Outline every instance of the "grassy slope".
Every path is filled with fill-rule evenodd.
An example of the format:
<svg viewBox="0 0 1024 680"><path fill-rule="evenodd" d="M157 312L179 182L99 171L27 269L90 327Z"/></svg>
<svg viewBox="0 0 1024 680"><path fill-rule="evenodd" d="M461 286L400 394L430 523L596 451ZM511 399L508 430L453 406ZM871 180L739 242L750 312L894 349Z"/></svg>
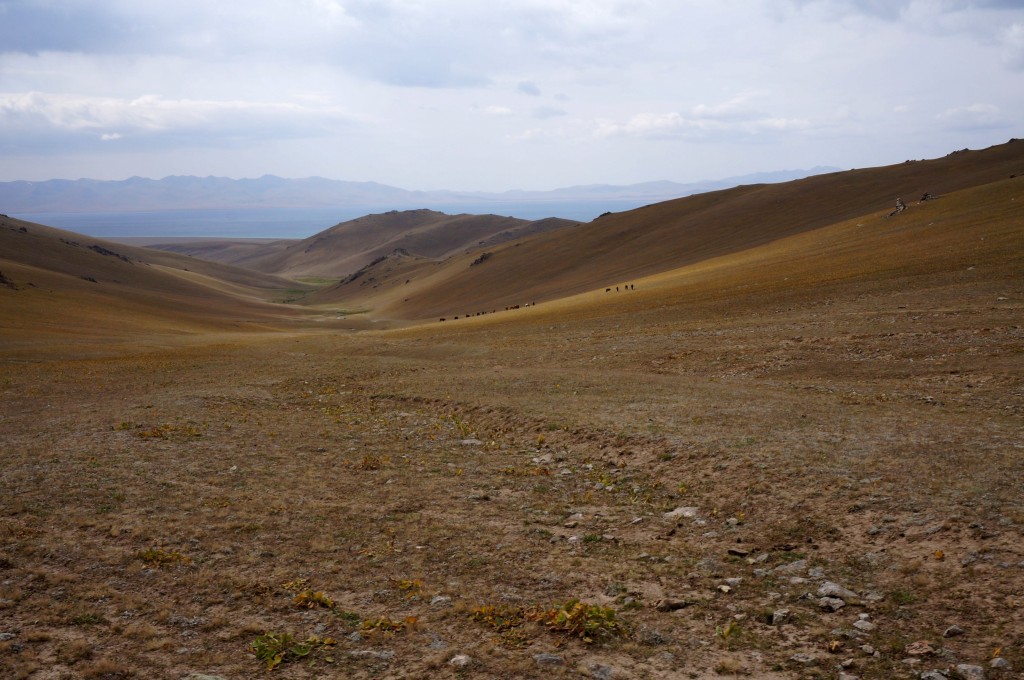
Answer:
<svg viewBox="0 0 1024 680"><path fill-rule="evenodd" d="M43 226L0 218L0 270L11 284L0 287L0 314L4 316L3 342L8 347L30 347L42 341L78 342L86 339L123 338L139 333L177 335L219 329L252 328L296 318L301 312L268 302L286 295L285 291L297 284L275 277L177 255L126 246Z"/></svg>
<svg viewBox="0 0 1024 680"><path fill-rule="evenodd" d="M981 151L959 152L940 159L818 176L778 185L748 186L666 202L629 212L606 216L588 224L545 234L494 250L495 255L481 267L468 267L474 257L456 257L446 264L446 272L437 272L398 294L369 301L385 317L421 319L480 311L540 300L548 300L621 283L752 247L845 220L883 215L900 195L911 204L926 191L938 195L1007 178L1012 174L1024 175L1024 142L1013 142ZM348 302L366 292L338 287L321 290L314 299L321 303ZM380 287L387 291L395 283L380 281ZM409 279L403 271L396 276Z"/></svg>
<svg viewBox="0 0 1024 680"><path fill-rule="evenodd" d="M194 672L249 678L263 672L248 645L265 631L334 638L334 649L274 670L281 678L526 677L612 675L625 678L833 678L837 662L851 660L850 674L868 680L915 677L917 671L988 663L994 652L1023 668L1024 505L1020 493L1024 393L1021 320L1024 309L1024 180L1000 178L909 209L897 218L858 214L642 278L631 293L588 292L510 313L382 333L210 334L206 346L120 348L116 357L93 358L72 344L27 365L5 348L0 366L0 495L13 501L0 507L0 610L14 639L0 641L0 674L15 677L185 677ZM574 598L612 608L631 631L593 644L530 623L502 631L472 615L475 607L547 607ZM814 594L826 579L857 592L838 613L823 611ZM293 598L303 588L327 593L336 607L301 607ZM908 645L922 639L943 651L907 665ZM682 505L697 508L694 519L668 520L663 512ZM538 653L560 654L564 666L538 666ZM381 620L402 627L408 616L417 622L403 633L381 631ZM85 292L65 281L69 304L83 304ZM472 657L465 671L447 663L458 652ZM676 612L658 609L665 599L681 603ZM852 627L863 613L874 629ZM966 635L942 637L956 623ZM54 338L27 327L42 344Z"/></svg>
<svg viewBox="0 0 1024 680"><path fill-rule="evenodd" d="M352 273L374 259L398 249L421 256L439 258L485 243L512 238L521 233L528 234L538 230L555 228L571 223L564 220L543 220L535 222L493 215L450 215L428 210L412 210L370 215L338 225L264 257L248 258L237 263L254 269L293 277L342 277Z"/></svg>

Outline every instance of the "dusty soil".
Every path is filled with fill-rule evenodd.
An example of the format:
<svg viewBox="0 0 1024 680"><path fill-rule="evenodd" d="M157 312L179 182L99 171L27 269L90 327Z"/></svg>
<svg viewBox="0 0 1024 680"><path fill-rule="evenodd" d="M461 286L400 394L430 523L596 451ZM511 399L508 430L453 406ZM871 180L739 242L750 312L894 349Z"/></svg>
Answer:
<svg viewBox="0 0 1024 680"><path fill-rule="evenodd" d="M0 676L16 678L185 678L196 672L234 678L594 677L599 678L837 678L905 678L962 664L984 665L988 677L1019 677L1024 667L1024 439L1024 373L1019 282L998 286L982 281L949 287L856 287L813 293L732 298L644 311L568 316L535 308L515 317L384 333L305 332L292 334L211 336L186 347L76 355L73 346L20 352L0 365L0 499ZM253 650L286 634L311 642L269 672ZM584 602L593 642L543 617L574 599ZM824 610L818 590L828 581L847 589L838 612ZM1006 659L1013 671L988 668L993 657Z"/></svg>

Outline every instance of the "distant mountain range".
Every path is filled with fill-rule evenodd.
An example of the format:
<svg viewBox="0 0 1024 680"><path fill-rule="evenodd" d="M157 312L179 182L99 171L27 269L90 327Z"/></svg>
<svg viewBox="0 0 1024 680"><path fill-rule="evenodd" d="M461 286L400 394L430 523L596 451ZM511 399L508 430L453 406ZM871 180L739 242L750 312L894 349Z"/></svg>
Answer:
<svg viewBox="0 0 1024 680"><path fill-rule="evenodd" d="M467 192L453 191L413 191L373 182L354 182L319 178L289 179L268 175L253 179L234 179L219 177L172 176L157 180L138 177L117 181L94 180L90 179L0 182L0 212L16 214L165 211L170 210L218 210L268 208L360 208L366 210L468 206L478 211L490 204L506 210L509 205L523 203L600 203L615 205L621 202L660 201L745 184L776 183L839 170L831 167L816 167L809 170L785 170L691 183L660 181L621 186L603 184L575 186L546 191Z"/></svg>

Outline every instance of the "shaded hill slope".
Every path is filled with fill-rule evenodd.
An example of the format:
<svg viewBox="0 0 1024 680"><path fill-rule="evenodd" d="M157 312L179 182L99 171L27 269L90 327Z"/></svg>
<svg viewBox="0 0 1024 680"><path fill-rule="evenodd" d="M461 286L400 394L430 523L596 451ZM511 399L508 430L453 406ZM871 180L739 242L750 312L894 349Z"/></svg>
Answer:
<svg viewBox="0 0 1024 680"><path fill-rule="evenodd" d="M340 224L308 238L266 254L241 257L231 263L259 271L291 277L342 277L352 274L376 258L398 249L429 258L443 258L472 247L503 242L523 236L560 228L577 223L568 220L552 219L532 221L494 215L451 215L429 210L412 210L370 215Z"/></svg>
<svg viewBox="0 0 1024 680"><path fill-rule="evenodd" d="M269 323L300 315L301 311L272 303L296 284L276 277L178 255L128 246L0 216L0 316L5 320L1 339L6 343L55 336L72 340L88 337L114 337L134 333L186 333L200 330L229 329Z"/></svg>
<svg viewBox="0 0 1024 680"><path fill-rule="evenodd" d="M882 218L894 206L896 197L902 197L912 208L897 218L904 221L917 210L945 205L951 192L1024 175L1024 142L1014 141L980 151L959 151L939 159L817 176L784 184L746 186L657 204L629 212L604 216L586 225L539 235L524 241L495 248L486 263L471 267L479 252L454 257L421 280L406 286L407 272L397 271L388 279L379 278L371 294L343 283L321 291L311 298L314 302L352 304L356 301L387 317L424 319L494 309L528 302L550 300L649 276L748 249L852 219ZM940 199L917 206L912 204L927 191Z"/></svg>

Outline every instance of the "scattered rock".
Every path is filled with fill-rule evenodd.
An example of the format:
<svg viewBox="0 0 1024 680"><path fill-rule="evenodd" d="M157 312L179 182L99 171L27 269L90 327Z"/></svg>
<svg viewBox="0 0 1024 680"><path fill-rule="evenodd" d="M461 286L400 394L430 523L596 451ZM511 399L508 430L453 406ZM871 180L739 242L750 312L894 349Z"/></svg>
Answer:
<svg viewBox="0 0 1024 680"><path fill-rule="evenodd" d="M870 656L874 654L876 650L873 646L869 644L865 644L860 647L861 651Z"/></svg>
<svg viewBox="0 0 1024 680"><path fill-rule="evenodd" d="M381 651L375 650L354 650L349 652L349 656L356 658L364 658L375 659L385 661L390 661L395 658L396 654L393 650L385 650Z"/></svg>
<svg viewBox="0 0 1024 680"><path fill-rule="evenodd" d="M448 663L453 666L463 668L471 664L472 660L468 655L464 654L458 654L450 659Z"/></svg>
<svg viewBox="0 0 1024 680"><path fill-rule="evenodd" d="M963 680L984 680L985 676L984 670L981 666L966 664L958 664L955 668L955 676Z"/></svg>
<svg viewBox="0 0 1024 680"><path fill-rule="evenodd" d="M957 625L952 625L945 630L943 634L943 638L948 638L965 635L965 631Z"/></svg>
<svg viewBox="0 0 1024 680"><path fill-rule="evenodd" d="M854 628L863 632L869 632L873 631L876 627L876 625L866 620L858 620L852 624Z"/></svg>
<svg viewBox="0 0 1024 680"><path fill-rule="evenodd" d="M908 644L905 649L905 653L909 655L918 657L923 656L930 656L935 655L936 651L929 641L918 641L913 643Z"/></svg>
<svg viewBox="0 0 1024 680"><path fill-rule="evenodd" d="M823 579L825 576L824 570L820 567L815 567L808 572L808 576L813 579Z"/></svg>
<svg viewBox="0 0 1024 680"><path fill-rule="evenodd" d="M833 582L825 581L818 589L817 594L822 597L839 598L846 600L860 598L856 593Z"/></svg>
<svg viewBox="0 0 1024 680"><path fill-rule="evenodd" d="M920 674L920 680L948 680L948 676L944 673L940 671L935 670L931 671L927 671Z"/></svg>
<svg viewBox="0 0 1024 680"><path fill-rule="evenodd" d="M0 633L0 641L8 641L14 639L16 636L16 634L8 632L3 632L5 633Z"/></svg>
<svg viewBox="0 0 1024 680"><path fill-rule="evenodd" d="M859 680L859 676L854 675L840 672L837 680Z"/></svg>
<svg viewBox="0 0 1024 680"><path fill-rule="evenodd" d="M996 657L991 660L989 664L990 668L1008 671L1012 671L1012 666L1005 658L1001 657Z"/></svg>
<svg viewBox="0 0 1024 680"><path fill-rule="evenodd" d="M637 630L637 639L643 644L651 646L658 646L667 644L668 640L664 634L659 630L642 624Z"/></svg>
<svg viewBox="0 0 1024 680"><path fill-rule="evenodd" d="M842 599L831 597L823 597L818 600L818 604L821 609L831 612L835 612L846 606L846 602Z"/></svg>
<svg viewBox="0 0 1024 680"><path fill-rule="evenodd" d="M671 520L686 519L692 519L697 517L700 508L689 506L682 506L665 513L664 517Z"/></svg>
<svg viewBox="0 0 1024 680"><path fill-rule="evenodd" d="M798 560L790 563L781 565L772 570L773 572L779 574L797 574L806 571L808 565L806 560Z"/></svg>
<svg viewBox="0 0 1024 680"><path fill-rule="evenodd" d="M740 557L745 557L750 554L750 551L744 549L738 548L731 548L726 552L730 555Z"/></svg>
<svg viewBox="0 0 1024 680"><path fill-rule="evenodd" d="M588 669L591 677L597 680L611 680L614 676L614 671L612 667L600 664L591 664Z"/></svg>
<svg viewBox="0 0 1024 680"><path fill-rule="evenodd" d="M464 446L482 446L483 442L478 439L470 438L468 439L461 440L460 444Z"/></svg>
<svg viewBox="0 0 1024 680"><path fill-rule="evenodd" d="M818 661L816 657L807 654L799 653L790 657L790 661L796 664L804 666L812 666L817 665Z"/></svg>
<svg viewBox="0 0 1024 680"><path fill-rule="evenodd" d="M788 618L790 614L790 610L786 609L779 609L772 613L771 620L771 625L776 626L780 625L785 622Z"/></svg>
<svg viewBox="0 0 1024 680"><path fill-rule="evenodd" d="M535 663L539 666L559 666L564 664L564 660L563 655L547 653L541 653L533 656Z"/></svg>
<svg viewBox="0 0 1024 680"><path fill-rule="evenodd" d="M696 604L696 600L676 600L667 598L658 601L655 606L656 610L660 612L673 612Z"/></svg>

